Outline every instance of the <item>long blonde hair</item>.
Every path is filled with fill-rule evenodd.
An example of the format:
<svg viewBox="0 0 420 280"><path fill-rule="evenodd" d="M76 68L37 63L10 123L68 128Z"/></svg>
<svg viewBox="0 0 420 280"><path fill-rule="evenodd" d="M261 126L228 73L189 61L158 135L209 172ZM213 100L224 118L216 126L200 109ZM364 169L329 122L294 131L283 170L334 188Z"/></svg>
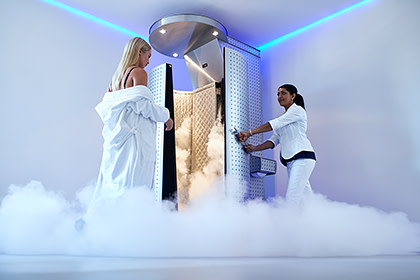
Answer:
<svg viewBox="0 0 420 280"><path fill-rule="evenodd" d="M112 78L111 87L113 92L120 89L122 79L124 74L128 67L135 65L139 59L139 55L140 51L145 52L151 50L150 45L143 39L139 37L133 37L126 45L121 60Z"/></svg>

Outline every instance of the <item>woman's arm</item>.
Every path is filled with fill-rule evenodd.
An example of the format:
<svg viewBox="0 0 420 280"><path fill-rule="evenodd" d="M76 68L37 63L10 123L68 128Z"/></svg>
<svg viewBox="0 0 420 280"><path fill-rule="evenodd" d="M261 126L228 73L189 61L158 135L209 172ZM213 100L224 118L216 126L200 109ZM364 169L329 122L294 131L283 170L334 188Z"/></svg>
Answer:
<svg viewBox="0 0 420 280"><path fill-rule="evenodd" d="M254 129L252 129L246 132L240 132L237 136L238 138L241 142L245 142L249 137L255 134L263 133L266 132L271 131L273 130L269 122L266 123Z"/></svg>
<svg viewBox="0 0 420 280"><path fill-rule="evenodd" d="M270 149L274 148L274 143L270 141L265 141L265 142L259 145L255 146L250 144L243 147L247 153L253 152L260 151L268 149Z"/></svg>

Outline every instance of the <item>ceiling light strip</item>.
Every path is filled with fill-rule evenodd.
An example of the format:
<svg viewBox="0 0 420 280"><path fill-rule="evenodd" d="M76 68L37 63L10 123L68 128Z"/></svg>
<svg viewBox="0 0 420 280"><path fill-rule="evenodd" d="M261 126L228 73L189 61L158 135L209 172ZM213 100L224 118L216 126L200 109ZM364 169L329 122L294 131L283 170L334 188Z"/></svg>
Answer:
<svg viewBox="0 0 420 280"><path fill-rule="evenodd" d="M74 8L54 0L40 0L42 1L52 5L63 9L77 15L88 19L113 29L131 36L132 37L140 37L147 41L149 40L145 37L141 35L124 28L99 18L87 13Z"/></svg>
<svg viewBox="0 0 420 280"><path fill-rule="evenodd" d="M278 38L272 41L258 47L256 48L261 52L292 37L328 20L334 17L338 16L375 0L364 0L362 1L342 10L308 25L289 33ZM70 12L101 24L108 27L127 34L133 37L140 37L148 41L146 37L114 24L84 12L69 6L53 0L40 0L57 7L61 8Z"/></svg>
<svg viewBox="0 0 420 280"><path fill-rule="evenodd" d="M339 11L333 14L308 25L294 31L280 37L272 41L258 47L256 48L261 51L261 52L266 50L271 47L284 41L317 25L322 23L333 18L343 14L370 2L375 1L373 0L364 0L362 1L342 10Z"/></svg>

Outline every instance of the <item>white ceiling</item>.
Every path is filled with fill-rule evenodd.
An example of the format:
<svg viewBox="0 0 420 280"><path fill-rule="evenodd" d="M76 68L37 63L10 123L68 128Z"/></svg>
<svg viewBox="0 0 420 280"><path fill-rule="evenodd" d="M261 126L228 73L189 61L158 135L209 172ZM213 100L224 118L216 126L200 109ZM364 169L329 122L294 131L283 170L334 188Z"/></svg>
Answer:
<svg viewBox="0 0 420 280"><path fill-rule="evenodd" d="M150 26L156 21L168 15L184 13L191 13L204 15L217 20L225 26L228 31L228 35L252 46L257 47L288 33L357 3L362 0L146 0L121 0L115 1L93 0L57 0L62 3L83 11L147 37Z"/></svg>

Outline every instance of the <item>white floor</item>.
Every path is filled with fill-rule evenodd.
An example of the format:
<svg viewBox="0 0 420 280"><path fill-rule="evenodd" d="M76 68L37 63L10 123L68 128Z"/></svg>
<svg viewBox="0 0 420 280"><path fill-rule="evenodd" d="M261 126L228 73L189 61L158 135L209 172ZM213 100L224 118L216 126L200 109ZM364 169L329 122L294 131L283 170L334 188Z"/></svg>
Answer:
<svg viewBox="0 0 420 280"><path fill-rule="evenodd" d="M131 279L177 279L182 280L195 279L199 280L214 279L220 280L229 279L236 279L240 280L255 279L261 280L266 279L338 279L342 280L353 279L367 279L371 280L382 279L402 280L407 279L420 280L420 255L410 256L343 257L331 258L294 258L290 257L272 258L146 258L120 258L53 256L20 256L0 255L0 280L25 279L59 280L76 279L81 280L85 279L96 280L116 279L120 280Z"/></svg>

